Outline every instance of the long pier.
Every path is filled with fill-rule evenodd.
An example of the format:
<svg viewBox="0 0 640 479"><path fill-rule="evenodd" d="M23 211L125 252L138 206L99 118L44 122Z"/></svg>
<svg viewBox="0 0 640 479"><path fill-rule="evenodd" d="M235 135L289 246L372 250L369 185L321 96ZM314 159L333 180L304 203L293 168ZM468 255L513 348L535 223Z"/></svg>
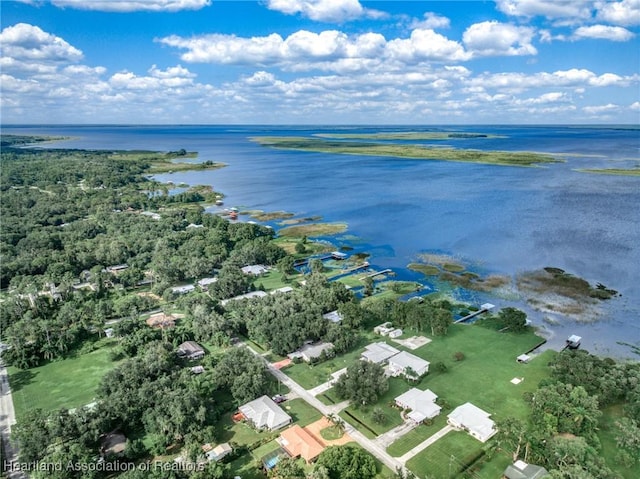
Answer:
<svg viewBox="0 0 640 479"><path fill-rule="evenodd" d="M384 270L367 274L359 278L361 280L362 280L369 277L373 277L384 274L392 272L392 269L384 269Z"/></svg>
<svg viewBox="0 0 640 479"><path fill-rule="evenodd" d="M494 308L494 304L486 303L481 306L481 309L455 321L454 320L454 324L462 323L467 321L481 314L485 313Z"/></svg>

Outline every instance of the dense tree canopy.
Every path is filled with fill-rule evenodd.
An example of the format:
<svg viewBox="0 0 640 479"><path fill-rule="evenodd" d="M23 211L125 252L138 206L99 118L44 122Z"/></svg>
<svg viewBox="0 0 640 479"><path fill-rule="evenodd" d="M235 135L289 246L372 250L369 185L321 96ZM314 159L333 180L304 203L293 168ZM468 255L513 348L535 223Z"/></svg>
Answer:
<svg viewBox="0 0 640 479"><path fill-rule="evenodd" d="M334 387L339 398L351 400L356 407L375 403L382 394L387 391L389 386L388 379L384 373L384 369L381 365L366 361L359 360L347 367L347 371L339 378Z"/></svg>

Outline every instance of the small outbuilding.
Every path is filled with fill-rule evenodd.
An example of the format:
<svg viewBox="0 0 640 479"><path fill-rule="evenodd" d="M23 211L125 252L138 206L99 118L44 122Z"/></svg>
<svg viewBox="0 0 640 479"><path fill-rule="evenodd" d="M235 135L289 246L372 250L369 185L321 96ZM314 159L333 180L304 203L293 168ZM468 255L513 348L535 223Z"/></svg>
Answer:
<svg viewBox="0 0 640 479"><path fill-rule="evenodd" d="M527 363L531 360L531 356L530 356L526 354L521 354L516 358L517 362L522 363Z"/></svg>

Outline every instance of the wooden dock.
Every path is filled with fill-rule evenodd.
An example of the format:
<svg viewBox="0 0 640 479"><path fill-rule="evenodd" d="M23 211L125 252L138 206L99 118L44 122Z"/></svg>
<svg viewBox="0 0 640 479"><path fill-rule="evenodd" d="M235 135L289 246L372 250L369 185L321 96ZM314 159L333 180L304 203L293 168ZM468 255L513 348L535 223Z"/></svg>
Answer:
<svg viewBox="0 0 640 479"><path fill-rule="evenodd" d="M369 277L373 277L384 274L392 272L392 270L390 269L386 269L381 271L370 273L359 278L359 280L364 280L364 279Z"/></svg>
<svg viewBox="0 0 640 479"><path fill-rule="evenodd" d="M481 306L481 309L455 321L454 320L454 324L463 323L481 314L485 313L494 308L494 304L486 303Z"/></svg>

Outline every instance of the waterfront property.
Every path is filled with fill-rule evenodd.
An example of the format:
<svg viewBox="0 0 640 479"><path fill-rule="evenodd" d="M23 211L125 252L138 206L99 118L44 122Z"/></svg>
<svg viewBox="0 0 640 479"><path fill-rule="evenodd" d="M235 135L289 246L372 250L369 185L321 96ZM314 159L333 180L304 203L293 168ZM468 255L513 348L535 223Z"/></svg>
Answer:
<svg viewBox="0 0 640 479"><path fill-rule="evenodd" d="M415 423L420 423L426 420L436 417L441 412L441 407L435 403L437 395L428 389L423 391L416 388L413 388L408 391L395 398L396 405L406 410L411 410L406 414L406 418Z"/></svg>
<svg viewBox="0 0 640 479"><path fill-rule="evenodd" d="M252 401L239 407L239 411L245 419L253 425L257 429L266 429L271 431L279 429L290 423L293 419L279 407L272 399L264 395Z"/></svg>
<svg viewBox="0 0 640 479"><path fill-rule="evenodd" d="M189 285L184 285L173 287L171 289L172 293L179 294L186 294L191 292L195 290L195 286L191 284Z"/></svg>
<svg viewBox="0 0 640 479"><path fill-rule="evenodd" d="M448 423L455 428L463 430L467 432L472 436L482 442L485 442L498 432L496 431L494 421L490 419L491 414L486 412L469 402L458 407L448 415Z"/></svg>
<svg viewBox="0 0 640 479"><path fill-rule="evenodd" d="M391 346L384 342L376 342L369 345L365 347L365 351L362 353L361 357L363 360L379 364L383 363L387 361L392 357L401 352L392 346Z"/></svg>
<svg viewBox="0 0 640 479"><path fill-rule="evenodd" d="M302 457L308 465L320 455L324 448L314 437L297 424L283 431L277 441L291 458Z"/></svg>
<svg viewBox="0 0 640 479"><path fill-rule="evenodd" d="M408 352L402 351L388 359L389 372L394 376L402 375L415 377L416 379L427 373L429 368L429 362Z"/></svg>

